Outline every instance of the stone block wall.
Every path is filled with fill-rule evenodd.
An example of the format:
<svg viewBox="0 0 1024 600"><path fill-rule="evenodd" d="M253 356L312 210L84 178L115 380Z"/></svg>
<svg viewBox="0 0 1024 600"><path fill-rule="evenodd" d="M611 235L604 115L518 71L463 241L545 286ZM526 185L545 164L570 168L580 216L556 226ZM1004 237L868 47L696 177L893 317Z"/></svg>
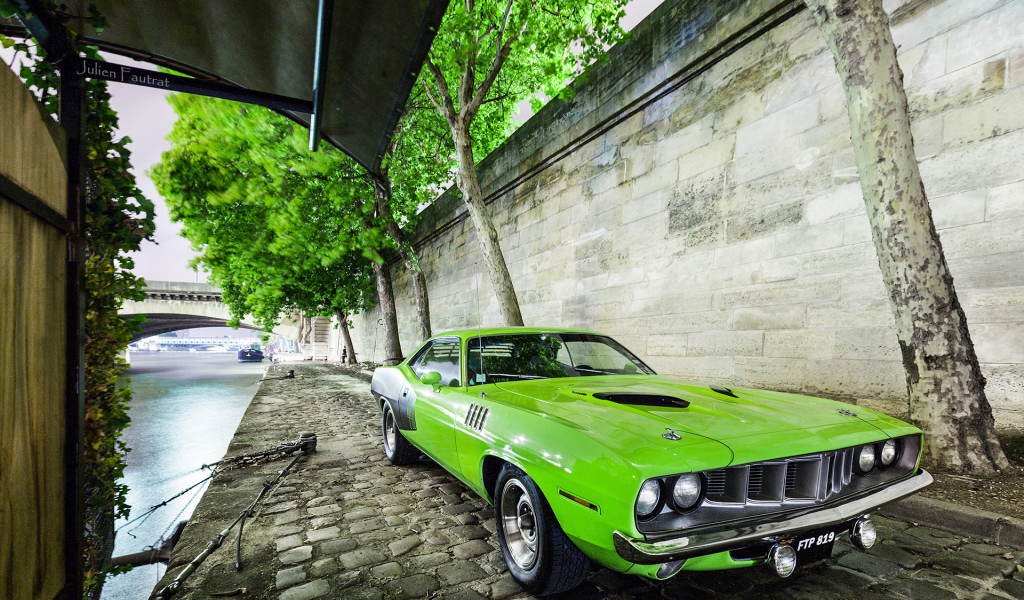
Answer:
<svg viewBox="0 0 1024 600"><path fill-rule="evenodd" d="M613 335L661 373L676 378L799 392L849 400L897 415L906 414L906 388L889 304L881 278L854 163L844 96L832 57L806 10L798 11L704 70L695 59L783 15L796 3L762 0L715 3L669 0L636 29L568 103L551 102L479 166L485 193L494 193L575 140L585 142L526 181L497 195L491 207L527 324L589 328ZM1024 426L1024 0L893 1L887 2L912 113L916 148L932 210L988 383L987 389L1000 427ZM502 323L473 229L453 189L426 211L414 237L427 273L434 331ZM411 284L401 264L393 266L404 352L416 346ZM356 323L355 339L362 358L368 358L378 326L375 311ZM630 105L666 81L687 81L656 101ZM594 137L593 128L607 118L615 125Z"/></svg>

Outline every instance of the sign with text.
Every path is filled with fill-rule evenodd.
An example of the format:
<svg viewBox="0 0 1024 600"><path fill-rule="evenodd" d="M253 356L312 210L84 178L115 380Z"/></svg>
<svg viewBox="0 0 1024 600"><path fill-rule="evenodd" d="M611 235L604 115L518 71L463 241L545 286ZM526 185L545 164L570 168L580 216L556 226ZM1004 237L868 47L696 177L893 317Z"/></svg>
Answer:
<svg viewBox="0 0 1024 600"><path fill-rule="evenodd" d="M312 113L312 101L287 97L248 89L222 82L196 79L86 58L80 58L77 74L84 77L155 88L178 92L214 97L265 106L274 109L305 113Z"/></svg>

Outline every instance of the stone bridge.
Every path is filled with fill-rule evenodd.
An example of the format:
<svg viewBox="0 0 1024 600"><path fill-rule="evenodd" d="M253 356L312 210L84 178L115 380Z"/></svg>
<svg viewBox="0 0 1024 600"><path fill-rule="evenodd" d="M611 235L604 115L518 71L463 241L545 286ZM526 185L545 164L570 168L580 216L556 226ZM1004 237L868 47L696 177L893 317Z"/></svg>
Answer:
<svg viewBox="0 0 1024 600"><path fill-rule="evenodd" d="M148 281L145 290L145 300L138 302L126 301L119 313L126 316L141 314L147 316L140 332L133 336L132 342L148 337L182 329L225 326L231 317L229 308L223 301L220 289L207 284L180 282ZM337 360L340 354L340 344L331 321L323 317L306 318L296 314L283 320L272 332L283 337L298 341L307 359L322 360L329 358ZM248 314L240 323L240 327L255 330L260 329Z"/></svg>
<svg viewBox="0 0 1024 600"><path fill-rule="evenodd" d="M145 290L145 299L140 302L125 302L119 314L128 316L142 314L147 316L141 331L133 336L132 342L148 337L182 329L225 326L231 315L228 307L223 301L220 289L211 285L199 283L148 281ZM301 341L299 317L282 321L272 332L283 337ZM255 330L259 329L251 317L246 315L239 327Z"/></svg>

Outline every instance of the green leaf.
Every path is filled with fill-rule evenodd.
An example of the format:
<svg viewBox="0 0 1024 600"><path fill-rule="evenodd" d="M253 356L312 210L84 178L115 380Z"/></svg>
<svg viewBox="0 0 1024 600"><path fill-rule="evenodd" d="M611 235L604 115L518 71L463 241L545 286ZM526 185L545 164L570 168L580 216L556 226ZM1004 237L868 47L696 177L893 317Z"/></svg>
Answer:
<svg viewBox="0 0 1024 600"><path fill-rule="evenodd" d="M0 0L0 16L6 19L11 17L19 13L18 7L10 0Z"/></svg>

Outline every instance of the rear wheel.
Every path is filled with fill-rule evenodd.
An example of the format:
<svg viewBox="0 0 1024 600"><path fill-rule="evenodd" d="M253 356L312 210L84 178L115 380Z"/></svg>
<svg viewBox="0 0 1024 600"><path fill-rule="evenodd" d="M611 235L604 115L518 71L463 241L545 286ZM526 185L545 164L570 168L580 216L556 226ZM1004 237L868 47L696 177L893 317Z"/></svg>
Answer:
<svg viewBox="0 0 1024 600"><path fill-rule="evenodd" d="M397 423L389 402L385 401L383 407L382 423L383 441L386 456L391 463L399 466L411 464L418 458L418 451L405 438L397 427Z"/></svg>
<svg viewBox="0 0 1024 600"><path fill-rule="evenodd" d="M589 560L563 532L546 500L533 480L519 468L506 463L499 474L494 495L497 531L500 548L511 575L527 591L540 596L553 594L576 588L585 578L589 569Z"/></svg>

